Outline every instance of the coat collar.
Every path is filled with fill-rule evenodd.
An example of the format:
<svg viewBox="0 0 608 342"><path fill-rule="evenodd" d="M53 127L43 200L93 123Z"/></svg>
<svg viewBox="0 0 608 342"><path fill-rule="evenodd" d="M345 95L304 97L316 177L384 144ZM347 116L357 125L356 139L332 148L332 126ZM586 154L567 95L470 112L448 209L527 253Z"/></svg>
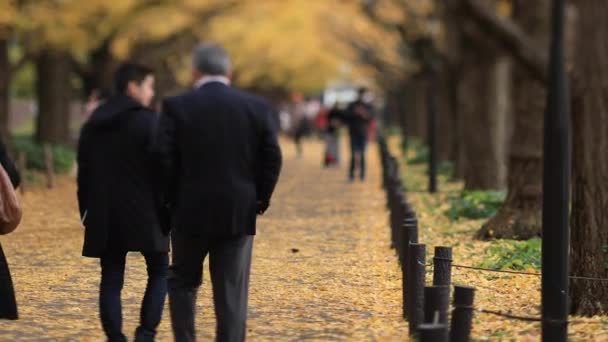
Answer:
<svg viewBox="0 0 608 342"><path fill-rule="evenodd" d="M205 85L211 83L220 83L229 86L231 82L229 78L225 76L205 76L201 78L194 84L195 89L199 89Z"/></svg>

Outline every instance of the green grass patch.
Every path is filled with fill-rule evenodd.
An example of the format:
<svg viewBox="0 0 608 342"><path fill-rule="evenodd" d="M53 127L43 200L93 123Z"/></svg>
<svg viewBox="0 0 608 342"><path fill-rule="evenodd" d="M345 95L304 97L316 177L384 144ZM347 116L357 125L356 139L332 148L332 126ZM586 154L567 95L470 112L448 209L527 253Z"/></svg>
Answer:
<svg viewBox="0 0 608 342"><path fill-rule="evenodd" d="M407 143L408 151L408 157L411 153L413 155L407 159L407 163L410 165L418 165L423 164L428 162L429 158L429 150L428 146L427 146L416 139L408 139Z"/></svg>
<svg viewBox="0 0 608 342"><path fill-rule="evenodd" d="M448 180L452 179L454 174L455 168L453 163L449 161L441 161L438 167L438 175L444 177Z"/></svg>
<svg viewBox="0 0 608 342"><path fill-rule="evenodd" d="M455 221L461 218L472 219L479 219L488 218L494 215L498 210L504 201L507 193L500 191L464 191L449 197L450 207L445 213L450 220Z"/></svg>
<svg viewBox="0 0 608 342"><path fill-rule="evenodd" d="M486 258L480 263L479 267L487 268L497 270L526 270L531 269L540 270L541 266L541 238L534 238L526 241L502 240L495 241L485 250Z"/></svg>
<svg viewBox="0 0 608 342"><path fill-rule="evenodd" d="M27 168L36 171L45 171L45 164L44 151L42 146L34 141L32 137L28 136L18 136L13 139L13 147L15 156L25 153L27 157ZM56 173L66 173L70 171L75 163L76 153L73 148L61 146L53 146L52 151L53 151L54 167Z"/></svg>

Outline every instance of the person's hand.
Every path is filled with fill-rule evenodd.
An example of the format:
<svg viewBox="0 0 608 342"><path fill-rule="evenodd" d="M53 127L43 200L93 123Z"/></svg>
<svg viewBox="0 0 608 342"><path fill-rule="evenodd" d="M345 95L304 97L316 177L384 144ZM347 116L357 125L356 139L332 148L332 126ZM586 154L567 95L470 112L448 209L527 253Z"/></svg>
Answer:
<svg viewBox="0 0 608 342"><path fill-rule="evenodd" d="M257 201L257 214L261 216L265 214L269 207L269 202L265 201Z"/></svg>

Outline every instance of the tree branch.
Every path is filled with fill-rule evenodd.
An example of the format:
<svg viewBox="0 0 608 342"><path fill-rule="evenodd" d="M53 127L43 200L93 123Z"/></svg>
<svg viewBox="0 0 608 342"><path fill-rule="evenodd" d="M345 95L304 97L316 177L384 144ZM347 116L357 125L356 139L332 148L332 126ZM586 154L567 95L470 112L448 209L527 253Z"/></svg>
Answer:
<svg viewBox="0 0 608 342"><path fill-rule="evenodd" d="M70 63L74 72L81 78L83 79L87 77L91 72L91 71L88 65L79 61L71 55L70 62Z"/></svg>
<svg viewBox="0 0 608 342"><path fill-rule="evenodd" d="M379 17L376 11L377 0L362 0L362 8L363 12L370 20L378 25L384 29L388 31L393 31L398 32L401 38L403 42L408 40L408 32L404 25L387 21Z"/></svg>
<svg viewBox="0 0 608 342"><path fill-rule="evenodd" d="M517 25L511 21L500 17L491 9L479 0L461 0L462 8L467 15L479 26L486 32L498 40L513 56L517 61L530 71L534 78L544 83L547 81L547 77L549 58L548 59L547 49L538 48L536 43Z"/></svg>

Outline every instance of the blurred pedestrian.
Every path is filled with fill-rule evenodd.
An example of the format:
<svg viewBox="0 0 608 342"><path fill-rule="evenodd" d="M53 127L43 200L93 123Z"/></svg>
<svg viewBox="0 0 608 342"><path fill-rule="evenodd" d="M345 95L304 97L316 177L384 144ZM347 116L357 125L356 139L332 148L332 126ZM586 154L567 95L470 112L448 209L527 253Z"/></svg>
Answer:
<svg viewBox="0 0 608 342"><path fill-rule="evenodd" d="M293 127L293 136L296 149L296 156L300 159L303 155L303 151L302 140L305 136L309 134L311 129L311 123L309 120L307 113L307 105L303 98L301 94L295 93L292 98L292 103L291 110Z"/></svg>
<svg viewBox="0 0 608 342"><path fill-rule="evenodd" d="M121 291L123 287L126 257L127 253L135 251L143 254L147 265L148 281L141 308L140 323L135 333L135 341L153 341L161 319L167 291L168 255L169 246L168 225L163 212L164 205L162 184L151 148L158 115L148 108L154 95L154 76L152 70L138 64L124 64L117 70L115 82L116 94L96 109L82 129L78 150L78 196L81 219L85 228L83 256L100 258L101 272L99 307L102 326L109 341L127 341L122 329Z"/></svg>
<svg viewBox="0 0 608 342"><path fill-rule="evenodd" d="M366 174L366 152L368 137L368 131L369 125L373 118L373 108L372 104L373 96L367 88L361 87L358 91L358 96L356 100L347 107L344 119L348 126L349 130L351 150L351 160L349 172L349 181L355 181L357 168L359 171L359 177L361 181L365 180Z"/></svg>
<svg viewBox="0 0 608 342"><path fill-rule="evenodd" d="M13 284L8 263L0 243L0 319L5 319L14 320L18 318L18 313ZM8 176L13 187L16 188L20 185L21 179L19 174L13 162L9 157L4 144L0 140L0 164ZM4 202L7 199L3 199Z"/></svg>
<svg viewBox="0 0 608 342"><path fill-rule="evenodd" d="M326 142L325 165L327 167L335 166L339 164L340 157L339 152L339 129L343 116L343 112L339 107L339 103L336 102L327 115L326 138Z"/></svg>
<svg viewBox="0 0 608 342"><path fill-rule="evenodd" d="M216 340L221 341L245 341L249 282L253 241L256 230L256 215L263 215L268 208L281 169L281 153L277 138L277 128L271 117L273 110L266 101L231 87L230 82L231 63L227 52L220 46L213 44L202 44L194 50L194 66L195 90L165 100L159 129L159 145L165 157L166 178L174 180L172 195L173 202L172 263L169 280L169 292L172 326L176 342L195 341L195 313L197 292L202 282L203 261L208 255L217 325Z"/></svg>

